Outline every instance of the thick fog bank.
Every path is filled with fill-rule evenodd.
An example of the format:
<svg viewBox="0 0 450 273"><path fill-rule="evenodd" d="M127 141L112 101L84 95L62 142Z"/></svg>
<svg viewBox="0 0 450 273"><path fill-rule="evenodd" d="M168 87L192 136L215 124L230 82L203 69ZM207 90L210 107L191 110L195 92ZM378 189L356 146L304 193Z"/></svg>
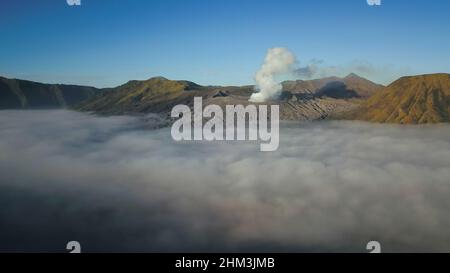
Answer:
<svg viewBox="0 0 450 273"><path fill-rule="evenodd" d="M80 241L83 251L364 251L368 240L381 241L383 251L450 251L450 125L400 126L347 122L287 123L280 128L280 146L277 152L260 152L258 143L235 143L173 142L169 128L150 130L154 119L137 117L100 117L68 111L0 111L0 251L65 251L65 244L72 240Z"/></svg>

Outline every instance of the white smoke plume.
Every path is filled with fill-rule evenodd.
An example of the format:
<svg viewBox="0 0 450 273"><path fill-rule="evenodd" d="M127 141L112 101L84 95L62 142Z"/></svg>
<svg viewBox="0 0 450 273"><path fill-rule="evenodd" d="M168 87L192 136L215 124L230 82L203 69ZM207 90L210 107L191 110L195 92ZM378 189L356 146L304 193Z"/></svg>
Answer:
<svg viewBox="0 0 450 273"><path fill-rule="evenodd" d="M289 73L295 71L295 65L297 62L295 55L290 51L285 48L277 47L269 49L266 56L263 64L260 69L255 76L256 88L259 92L254 94L250 97L249 101L254 102L263 102L275 96L281 92L282 86L279 82L276 81L276 76Z"/></svg>

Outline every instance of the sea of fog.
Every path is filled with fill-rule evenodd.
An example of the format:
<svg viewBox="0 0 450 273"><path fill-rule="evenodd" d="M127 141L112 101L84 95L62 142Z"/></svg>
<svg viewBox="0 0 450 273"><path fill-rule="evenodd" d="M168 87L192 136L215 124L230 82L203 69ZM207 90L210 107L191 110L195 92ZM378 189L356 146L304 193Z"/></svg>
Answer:
<svg viewBox="0 0 450 273"><path fill-rule="evenodd" d="M450 251L450 125L410 126L385 125L351 122L283 123L280 129L280 148L275 152L260 152L258 143L240 142L176 142L171 139L170 128L151 129L157 120L150 117L103 117L62 110L42 111L0 111L0 251L65 251L66 243L73 240L81 242L83 251L183 252L224 251L355 251L366 252L366 242L373 240L380 241L383 252Z"/></svg>

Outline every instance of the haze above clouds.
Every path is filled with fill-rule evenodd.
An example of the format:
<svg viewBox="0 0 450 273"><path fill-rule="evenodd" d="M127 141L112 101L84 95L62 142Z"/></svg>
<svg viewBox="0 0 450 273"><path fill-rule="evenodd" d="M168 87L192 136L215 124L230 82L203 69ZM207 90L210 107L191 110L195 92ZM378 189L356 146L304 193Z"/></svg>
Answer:
<svg viewBox="0 0 450 273"><path fill-rule="evenodd" d="M367 241L379 240L383 251L450 251L450 127L446 125L418 126L409 127L349 122L287 123L280 128L280 148L276 153L259 152L258 144L237 142L233 143L173 142L168 128L149 130L154 119L138 117L101 117L61 110L49 111L0 111L0 250L65 251L65 244L71 240L79 240L84 251L364 251Z"/></svg>

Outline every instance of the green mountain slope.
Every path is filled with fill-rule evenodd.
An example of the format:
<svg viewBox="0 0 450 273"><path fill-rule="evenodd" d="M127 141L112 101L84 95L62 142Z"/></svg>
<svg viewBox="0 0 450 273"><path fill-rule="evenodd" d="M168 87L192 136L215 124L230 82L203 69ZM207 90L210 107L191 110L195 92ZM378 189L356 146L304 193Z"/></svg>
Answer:
<svg viewBox="0 0 450 273"><path fill-rule="evenodd" d="M119 86L90 99L79 105L76 109L83 111L94 111L98 113L105 114L139 113L150 112L158 113L170 111L172 107L178 104L185 104L190 105L193 101L193 96L205 96L211 93L215 88L213 87L204 87L188 81L177 81L171 80L161 77L157 77L142 81L130 81L123 85Z"/></svg>

